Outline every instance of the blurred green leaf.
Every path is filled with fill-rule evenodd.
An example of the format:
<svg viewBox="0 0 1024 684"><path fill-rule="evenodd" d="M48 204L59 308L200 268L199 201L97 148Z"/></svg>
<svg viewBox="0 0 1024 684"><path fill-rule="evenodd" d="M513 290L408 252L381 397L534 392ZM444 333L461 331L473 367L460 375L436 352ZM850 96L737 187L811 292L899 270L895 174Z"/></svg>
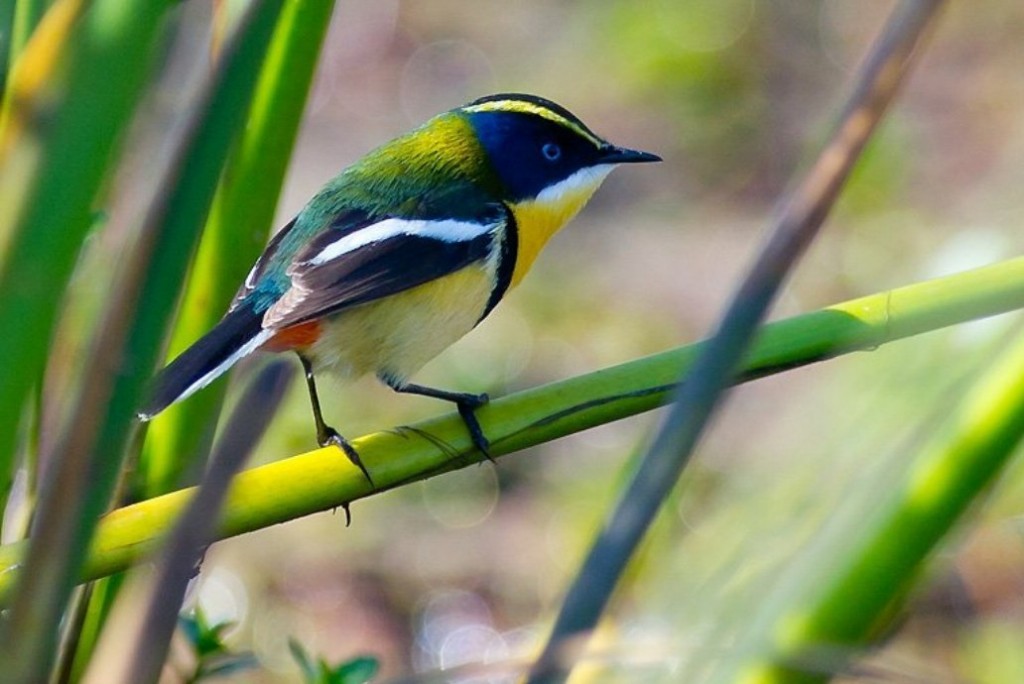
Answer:
<svg viewBox="0 0 1024 684"><path fill-rule="evenodd" d="M171 340L168 359L176 356L217 323L264 246L309 91L323 39L330 21L334 0L290 0L286 2L260 74L246 124L227 161L192 268ZM182 485L182 475L193 461L208 451L227 383L222 380L181 404L175 405L153 421L140 467L145 496L153 496Z"/></svg>
<svg viewBox="0 0 1024 684"><path fill-rule="evenodd" d="M48 12L28 49L20 56L12 72L0 135L0 292L0 323L9 332L0 338L0 354L10 366L0 393L0 507L5 503L12 476L12 460L20 417L30 388L40 380L58 307L91 219L91 207L132 112L141 95L157 39L164 2L150 2L137 7L115 0L97 0L82 14L79 0L61 0Z"/></svg>
<svg viewBox="0 0 1024 684"><path fill-rule="evenodd" d="M16 61L18 57L25 47L38 24L52 0L9 0L5 5L14 5L14 15L8 59L12 62Z"/></svg>
<svg viewBox="0 0 1024 684"><path fill-rule="evenodd" d="M255 2L233 44L206 85L156 198L151 202L138 245L121 270L92 351L92 362L83 381L82 394L55 451L59 455L43 487L26 565L32 570L22 575L21 588L5 629L4 656L12 671L11 682L38 680L48 668L55 632L99 516L109 505L144 387L158 356L169 314L179 293L181 280L212 199L218 177L238 124L251 98L256 78L283 0ZM98 2L91 11L118 17L125 9L119 2L114 10Z"/></svg>
<svg viewBox="0 0 1024 684"><path fill-rule="evenodd" d="M229 622L210 624L202 610L198 607L189 615L180 615L178 621L179 628L193 650L197 662L193 674L187 678L187 682L197 682L238 673L258 666L258 661L253 653L247 652L235 653L224 640L224 633L235 625Z"/></svg>
<svg viewBox="0 0 1024 684"><path fill-rule="evenodd" d="M11 48L13 40L13 27L16 1L9 0L0 3L0 110L2 110L5 99Z"/></svg>
<svg viewBox="0 0 1024 684"><path fill-rule="evenodd" d="M373 679L379 671L379 661L375 658L367 656L354 658L336 667L328 684L365 684Z"/></svg>
<svg viewBox="0 0 1024 684"><path fill-rule="evenodd" d="M288 644L289 650L293 658L299 666L305 684L366 684L372 680L379 670L379 661L375 658L367 656L356 657L332 667L328 662L320 658L314 659L306 650L300 642L293 638L289 638Z"/></svg>
<svg viewBox="0 0 1024 684"><path fill-rule="evenodd" d="M65 662L58 662L58 667L70 668L70 676L57 681L80 682L97 644L115 600L125 580L126 573L116 573L94 582L90 585L82 604L75 604L68 616L77 617L76 611L82 611L81 625L76 634L70 633L66 625L61 645L61 656Z"/></svg>
<svg viewBox="0 0 1024 684"><path fill-rule="evenodd" d="M924 563L974 502L982 498L1009 461L1024 435L1024 335L1019 335L950 413L945 412L931 439L922 446L899 481L887 474L885 482L841 508L808 550L788 564L786 576L763 600L761 609L748 622L735 651L747 657L721 660L710 681L773 684L826 681L843 670L862 648L885 631L898 613L894 611L919 578Z"/></svg>
<svg viewBox="0 0 1024 684"><path fill-rule="evenodd" d="M256 669L260 664L254 653L244 652L222 657L210 662L204 663L188 681L193 682L198 682L216 678L230 676L246 670Z"/></svg>
<svg viewBox="0 0 1024 684"><path fill-rule="evenodd" d="M198 607L189 615L179 616L179 626L195 652L202 657L217 653L224 653L230 651L223 641L223 635L225 631L232 627L234 623L227 621L214 624L209 623L203 610Z"/></svg>
<svg viewBox="0 0 1024 684"><path fill-rule="evenodd" d="M304 680L308 682L315 680L319 673L319 669L317 665L299 641L292 637L288 641L288 648L293 658L299 666Z"/></svg>

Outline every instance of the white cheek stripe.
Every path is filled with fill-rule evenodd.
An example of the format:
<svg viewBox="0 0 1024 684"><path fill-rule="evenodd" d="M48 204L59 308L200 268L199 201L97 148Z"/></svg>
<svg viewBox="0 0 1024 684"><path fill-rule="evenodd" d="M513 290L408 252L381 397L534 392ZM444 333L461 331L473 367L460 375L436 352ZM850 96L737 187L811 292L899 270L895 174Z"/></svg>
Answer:
<svg viewBox="0 0 1024 684"><path fill-rule="evenodd" d="M615 166L614 164L601 164L581 169L561 181L545 188L533 200L541 204L556 203L569 194L580 191L593 191L605 178Z"/></svg>
<svg viewBox="0 0 1024 684"><path fill-rule="evenodd" d="M453 243L471 240L496 228L499 224L494 223L484 224L466 221L448 220L431 221L425 220L409 220L390 218L355 231L330 244L318 253L303 263L311 265L320 265L355 251L370 244L391 238L402 236L415 236L431 238L446 242Z"/></svg>

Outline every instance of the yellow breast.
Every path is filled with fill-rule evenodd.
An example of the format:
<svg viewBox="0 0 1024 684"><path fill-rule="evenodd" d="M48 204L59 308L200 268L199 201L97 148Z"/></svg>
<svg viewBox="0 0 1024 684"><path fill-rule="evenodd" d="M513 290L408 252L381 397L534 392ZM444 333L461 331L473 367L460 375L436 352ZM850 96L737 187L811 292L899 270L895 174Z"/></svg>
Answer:
<svg viewBox="0 0 1024 684"><path fill-rule="evenodd" d="M510 286L516 286L526 274L549 239L578 213L597 189L611 170L613 165L602 165L581 170L564 180L543 190L537 197L511 205L518 229L518 250L517 259Z"/></svg>

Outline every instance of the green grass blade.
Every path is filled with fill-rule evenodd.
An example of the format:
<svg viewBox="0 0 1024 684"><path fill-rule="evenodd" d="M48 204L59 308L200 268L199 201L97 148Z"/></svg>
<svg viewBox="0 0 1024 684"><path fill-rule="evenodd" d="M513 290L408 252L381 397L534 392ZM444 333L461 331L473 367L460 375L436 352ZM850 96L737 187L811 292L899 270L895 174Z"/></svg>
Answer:
<svg viewBox="0 0 1024 684"><path fill-rule="evenodd" d="M13 40L15 5L17 0L3 0L0 4L0 110L2 110L5 99L5 95L9 66L11 62L11 47Z"/></svg>
<svg viewBox="0 0 1024 684"><path fill-rule="evenodd" d="M255 89L246 124L228 156L191 271L171 344L172 354L182 348L178 340L191 341L218 319L248 268L264 244L313 73L333 2L310 2L306 0L288 0L282 10ZM140 487L146 497L166 492L181 481L181 475L198 455L204 454L218 414L223 387L222 383L185 404L176 406L150 426L146 449L139 463ZM94 629L81 638L81 652L76 659L76 672L81 672L81 662L88 658L100 630ZM105 602L90 607L90 624L100 622L110 606L109 591Z"/></svg>
<svg viewBox="0 0 1024 684"><path fill-rule="evenodd" d="M227 151L247 107L283 0L265 0L252 4L232 46L206 86L160 193L150 208L138 247L122 273L92 352L79 403L59 443L52 476L44 482L34 532L18 594L1 639L0 670L9 673L10 682L42 681L49 670L57 628L100 514L108 507L141 398L156 360L185 269L205 219Z"/></svg>
<svg viewBox="0 0 1024 684"><path fill-rule="evenodd" d="M744 379L760 377L858 350L872 350L889 342L971 320L1024 308L1024 257L975 270L868 296L765 326L744 365ZM492 440L492 454L498 456L663 405L678 378L699 352L700 343L501 398L478 411L481 425ZM360 472L331 447L245 471L237 478L225 508L219 538L237 535L335 507L372 493ZM458 415L449 415L408 428L363 437L355 442L380 491L479 461ZM171 524L192 493L185 489L108 513L100 527L82 579L92 579L122 570L142 557ZM11 585L25 551L23 542L0 547L0 604L10 600Z"/></svg>
<svg viewBox="0 0 1024 684"><path fill-rule="evenodd" d="M292 376L285 362L279 360L262 369L245 390L220 436L196 493L168 538L155 572L154 585L147 602L141 627L135 636L127 682L157 682L163 669L188 585L212 540L218 513L232 479L241 468L261 439L289 384Z"/></svg>
<svg viewBox="0 0 1024 684"><path fill-rule="evenodd" d="M79 2L63 0L52 7L12 73L12 98L0 131L0 293L0 325L7 331L0 339L0 356L8 366L0 393L0 505L5 501L10 482L14 447L22 408L45 363L58 306L91 220L91 206L129 118L142 92L165 3L149 2L137 6L117 0L98 0L79 17Z"/></svg>
<svg viewBox="0 0 1024 684"><path fill-rule="evenodd" d="M264 0L254 4L245 25L240 27L233 48L224 52L225 59L210 86L210 98L201 104L198 127L183 153L181 164L172 180L172 185L156 215L151 250L152 256L139 287L138 307L124 351L120 382L115 386L98 441L97 452L112 456L123 452L138 407L156 365L174 306L178 298L185 273L207 217L223 165L252 96L260 67L284 0ZM109 501L110 487L95 500L93 511L97 516ZM113 467L109 473L111 487L119 469Z"/></svg>
<svg viewBox="0 0 1024 684"><path fill-rule="evenodd" d="M68 668L64 671L58 671L58 677L64 677L60 681L81 682L99 640L108 617L127 577L127 573L115 573L89 584L88 604L83 607L84 613L80 628L74 637L77 643L68 645L67 652L61 654L70 661L58 664Z"/></svg>
<svg viewBox="0 0 1024 684"><path fill-rule="evenodd" d="M775 684L826 681L845 667L853 656L894 617L893 606L901 601L920 574L923 564L975 501L982 497L1008 462L1024 435L1024 335L1019 336L974 386L953 413L944 417L935 435L916 455L902 482L875 489L886 493L845 508L833 523L824 527L812 549L788 566L786 580L763 603L767 608L740 642L739 650L764 654L744 661L724 663L712 681Z"/></svg>
<svg viewBox="0 0 1024 684"><path fill-rule="evenodd" d="M223 314L247 272L264 247L302 115L322 43L331 15L333 0L289 0L283 10L258 83L245 130L231 152L195 259L170 346L169 357L174 357L211 328ZM181 485L181 475L197 456L207 452L227 383L221 381L184 403L175 405L152 422L141 468L145 496L154 496Z"/></svg>
<svg viewBox="0 0 1024 684"><path fill-rule="evenodd" d="M4 109L6 98L7 71L9 66L15 63L27 45L31 37L52 1L50 0L0 0L0 112Z"/></svg>
<svg viewBox="0 0 1024 684"><path fill-rule="evenodd" d="M50 4L50 0L17 0L15 4L11 37L8 59L12 62L16 60L27 44L36 27Z"/></svg>

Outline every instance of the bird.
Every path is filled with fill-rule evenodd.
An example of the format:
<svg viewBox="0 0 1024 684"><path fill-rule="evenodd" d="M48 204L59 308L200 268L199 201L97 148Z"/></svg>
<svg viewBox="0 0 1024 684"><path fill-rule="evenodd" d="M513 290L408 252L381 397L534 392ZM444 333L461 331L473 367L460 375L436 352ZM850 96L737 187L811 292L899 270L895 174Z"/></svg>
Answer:
<svg viewBox="0 0 1024 684"><path fill-rule="evenodd" d="M616 146L592 132L577 116L547 98L521 93L501 93L483 97L438 115L417 128L374 149L331 180L269 241L220 321L156 375L138 417L144 422L208 385L242 359L258 351L295 352L304 370L319 446L337 445L372 484L369 472L350 443L323 420L315 375L331 371L348 380L372 373L395 391L445 400L455 405L477 449L490 458L489 445L474 412L488 401L488 395L448 391L411 383L410 378L425 364L480 323L512 288L520 283L549 239L576 215L616 165L662 161L656 154Z"/></svg>

